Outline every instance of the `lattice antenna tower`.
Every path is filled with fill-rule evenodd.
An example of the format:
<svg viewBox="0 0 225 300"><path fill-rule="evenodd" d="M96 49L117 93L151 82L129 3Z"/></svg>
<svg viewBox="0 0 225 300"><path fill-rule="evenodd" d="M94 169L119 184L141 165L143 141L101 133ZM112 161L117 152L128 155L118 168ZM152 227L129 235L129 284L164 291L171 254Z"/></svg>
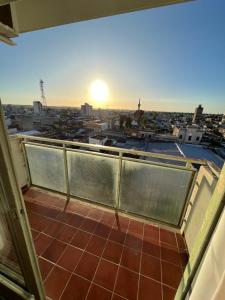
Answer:
<svg viewBox="0 0 225 300"><path fill-rule="evenodd" d="M41 94L42 104L45 109L47 107L47 103L44 91L44 82L41 78L40 83L40 88Z"/></svg>

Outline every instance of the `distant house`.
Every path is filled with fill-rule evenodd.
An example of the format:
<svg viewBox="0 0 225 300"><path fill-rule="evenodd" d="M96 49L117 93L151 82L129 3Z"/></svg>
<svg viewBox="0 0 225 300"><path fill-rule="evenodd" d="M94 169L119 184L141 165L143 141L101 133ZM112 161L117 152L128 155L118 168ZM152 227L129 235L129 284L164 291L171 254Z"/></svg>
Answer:
<svg viewBox="0 0 225 300"><path fill-rule="evenodd" d="M201 142L202 138L203 135L205 131L197 126L195 125L189 125L191 126L183 127L179 127L175 126L173 130L173 135L177 137L178 137L178 142L185 143L198 144Z"/></svg>
<svg viewBox="0 0 225 300"><path fill-rule="evenodd" d="M89 137L89 144L104 145L105 145L108 139L106 136L100 135L95 135L97 136Z"/></svg>

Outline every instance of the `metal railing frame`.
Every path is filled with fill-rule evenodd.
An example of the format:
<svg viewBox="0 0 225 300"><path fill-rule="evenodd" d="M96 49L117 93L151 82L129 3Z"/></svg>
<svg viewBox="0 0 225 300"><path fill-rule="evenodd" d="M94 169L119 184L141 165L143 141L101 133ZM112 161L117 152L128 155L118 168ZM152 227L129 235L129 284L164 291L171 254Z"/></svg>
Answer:
<svg viewBox="0 0 225 300"><path fill-rule="evenodd" d="M72 152L83 153L97 156L113 158L118 160L118 165L116 173L116 187L115 204L114 209L117 211L125 211L120 208L120 193L121 181L122 165L123 161L131 161L146 164L154 165L182 170L192 171L193 173L192 179L190 182L183 209L177 226L141 215L141 218L150 219L159 223L168 225L173 227L180 228L182 224L183 218L184 218L196 176L196 170L192 164L207 165L207 162L203 160L193 159L187 159L183 157L179 157L162 154L157 154L149 152L130 150L120 148L97 145L54 139L32 136L18 135L15 137L19 138L22 145L23 152L28 170L30 184L32 184L32 180L31 178L25 145L32 145L49 148L61 150L63 153L64 166L66 186L66 192L67 202L69 202L71 196L70 191L70 186L68 170L67 156L67 152ZM149 158L166 160L164 162L160 162L129 157L123 156L127 154ZM167 161L176 161L186 163L183 166L170 163ZM115 154L111 154L99 152L101 149ZM75 146L83 149L68 148L69 146ZM140 216L129 211L128 213L133 215ZM87 199L82 199L86 200L90 201Z"/></svg>

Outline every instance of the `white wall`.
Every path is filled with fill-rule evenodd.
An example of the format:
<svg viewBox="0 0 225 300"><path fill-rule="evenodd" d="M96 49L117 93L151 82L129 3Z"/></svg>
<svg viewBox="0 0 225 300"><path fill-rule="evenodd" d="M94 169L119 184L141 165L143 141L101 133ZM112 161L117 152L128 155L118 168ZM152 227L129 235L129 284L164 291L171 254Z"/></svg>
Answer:
<svg viewBox="0 0 225 300"><path fill-rule="evenodd" d="M27 185L28 183L28 172L26 168L25 161L22 150L21 145L18 138L12 138L14 137L10 138L10 142L14 164L18 182L20 187L23 187Z"/></svg>
<svg viewBox="0 0 225 300"><path fill-rule="evenodd" d="M193 282L191 290L185 299L194 300L225 300L225 207L218 223L204 257L200 268L196 277Z"/></svg>
<svg viewBox="0 0 225 300"><path fill-rule="evenodd" d="M210 202L212 195L218 179L211 171L207 166L201 166L198 173L194 187L192 193L185 217L186 222L183 223L182 230L184 233L189 252L191 252L192 248L194 244L197 233L202 224L204 217L206 211Z"/></svg>

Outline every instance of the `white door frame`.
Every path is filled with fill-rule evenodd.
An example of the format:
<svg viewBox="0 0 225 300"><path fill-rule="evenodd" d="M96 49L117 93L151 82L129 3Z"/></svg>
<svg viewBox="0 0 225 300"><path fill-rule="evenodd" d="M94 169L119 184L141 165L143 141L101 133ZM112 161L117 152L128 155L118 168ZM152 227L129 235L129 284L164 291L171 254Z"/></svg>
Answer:
<svg viewBox="0 0 225 300"><path fill-rule="evenodd" d="M25 206L22 194L18 184L12 158L11 151L4 122L4 116L0 100L0 182L1 188L0 190L4 213L12 237L18 260L25 284L24 295L28 293L34 295L35 299L40 300L46 299L41 276L32 239L31 231L29 225ZM10 286L9 282L2 277L0 277L0 284L8 283L8 287ZM11 287L14 287L15 292L17 289L17 285L11 280ZM22 291L18 289L18 295Z"/></svg>

